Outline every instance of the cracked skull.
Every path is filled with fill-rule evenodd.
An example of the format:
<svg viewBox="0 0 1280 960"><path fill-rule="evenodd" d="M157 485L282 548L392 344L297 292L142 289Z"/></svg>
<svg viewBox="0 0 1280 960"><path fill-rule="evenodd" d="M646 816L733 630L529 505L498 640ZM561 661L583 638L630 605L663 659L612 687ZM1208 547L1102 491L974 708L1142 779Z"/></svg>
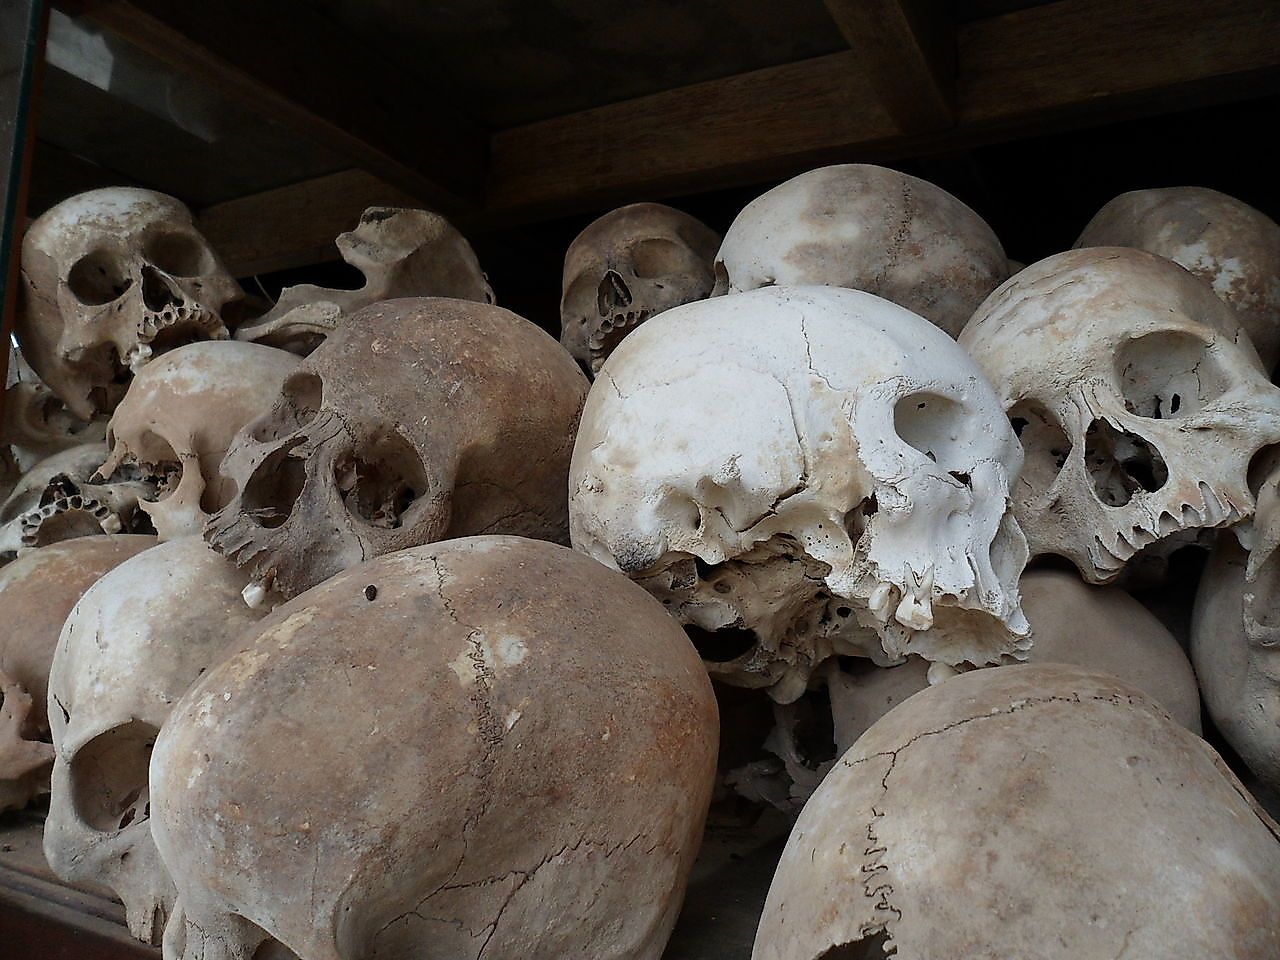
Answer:
<svg viewBox="0 0 1280 960"><path fill-rule="evenodd" d="M924 180L874 165L848 164L817 168L783 183L748 204L730 226L715 261L717 295L775 285L816 284L865 290L908 308L955 337L984 298L1009 275L1009 262L993 230L971 209L944 190Z"/></svg>
<svg viewBox="0 0 1280 960"><path fill-rule="evenodd" d="M565 256L560 312L562 345L594 374L626 334L650 317L672 307L708 297L713 287L712 263L721 238L702 222L676 209L657 203L636 203L609 212L586 227L571 244Z"/></svg>
<svg viewBox="0 0 1280 960"><path fill-rule="evenodd" d="M1280 955L1280 832L1208 744L1176 723L1137 688L1103 674L1058 664L1030 664L970 672L912 696L871 727L839 761L805 807L788 841L766 900L752 955L755 960L808 960L898 956L921 960L993 957L1069 960L1110 957L1228 957L1257 960Z"/></svg>
<svg viewBox="0 0 1280 960"><path fill-rule="evenodd" d="M557 545L512 537L473 537L401 551L352 568L277 608L230 657L200 680L177 705L156 746L152 766L153 834L178 888L178 911L165 938L167 958L250 957L268 937L302 957L438 957L543 960L576 957L658 960L677 914L712 790L717 738L716 705L705 671L676 623L645 592L585 557Z"/></svg>
<svg viewBox="0 0 1280 960"><path fill-rule="evenodd" d="M1233 307L1269 373L1280 360L1280 225L1255 209L1227 195L1206 188L1180 187L1132 191L1117 197L1104 206L1083 230L1076 247L1117 246L1135 247L1171 259L1211 285L1217 295Z"/></svg>
<svg viewBox="0 0 1280 960"><path fill-rule="evenodd" d="M389 301L366 308L333 333L286 381L272 409L243 428L221 469L236 485L236 497L211 520L204 534L212 545L254 574L254 596L273 586L288 598L357 562L396 550L450 537L482 533L507 533L557 541L567 539L566 481L574 436L587 385L576 365L551 337L524 319L498 307L459 300L426 298Z"/></svg>
<svg viewBox="0 0 1280 960"><path fill-rule="evenodd" d="M248 422L271 409L287 377L296 371L301 361L290 353L258 344L217 341L184 345L151 362L136 376L111 418L108 435L111 454L99 470L109 476L128 464L156 489L155 495L139 502L162 540L200 534L209 515L230 500L230 482L220 475L219 466L237 432Z"/></svg>
<svg viewBox="0 0 1280 960"><path fill-rule="evenodd" d="M33 798L48 791L53 754L46 702L49 672L60 629L77 600L99 578L124 561L155 544L155 538L143 536L93 536L64 541L26 554L0 571L0 811L21 808Z"/></svg>
<svg viewBox="0 0 1280 960"><path fill-rule="evenodd" d="M732 684L768 688L776 700L795 700L820 662L835 654L862 654L887 663L912 651L945 664L993 662L1028 645L1016 587L1027 549L1007 504L1008 486L1022 454L990 385L954 341L903 308L861 291L810 287L766 289L680 306L644 324L606 362L587 400L570 477L571 533L575 547L639 580L685 624L712 672Z"/></svg>
<svg viewBox="0 0 1280 960"><path fill-rule="evenodd" d="M1089 582L1114 580L1139 551L1160 553L1193 540L1199 529L1233 525L1253 513L1246 473L1256 452L1280 439L1280 390L1270 384L1233 313L1207 285L1170 261L1135 249L1093 248L1062 253L1028 267L997 290L980 308L959 340L994 383L1026 452L1025 466L1012 492L1016 514L1034 555L1058 554L1072 561Z"/></svg>
<svg viewBox="0 0 1280 960"><path fill-rule="evenodd" d="M163 543L117 566L85 592L64 623L49 674L50 724L55 751L50 808L44 832L44 852L52 869L64 880L104 884L124 902L130 933L145 942L157 942L173 904L173 887L151 839L148 769L153 742L175 703L196 679L220 660L230 642L261 616L242 603L243 575L196 536Z"/></svg>
<svg viewBox="0 0 1280 960"><path fill-rule="evenodd" d="M495 300L470 244L443 216L422 210L372 207L364 211L355 230L339 235L335 242L344 261L363 275L365 284L354 290L332 289L306 284L286 288L270 312L236 330L236 339L283 347L305 355L356 311L375 302L404 297L448 297L492 304Z"/></svg>

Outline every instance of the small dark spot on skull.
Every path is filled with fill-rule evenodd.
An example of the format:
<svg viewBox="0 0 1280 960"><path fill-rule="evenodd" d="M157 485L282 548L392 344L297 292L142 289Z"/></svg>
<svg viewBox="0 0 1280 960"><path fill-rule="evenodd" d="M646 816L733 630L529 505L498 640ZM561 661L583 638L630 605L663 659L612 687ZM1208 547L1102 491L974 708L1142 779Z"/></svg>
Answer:
<svg viewBox="0 0 1280 960"><path fill-rule="evenodd" d="M840 618L845 619L849 618L853 613L852 607L844 606L836 607L836 613Z"/></svg>
<svg viewBox="0 0 1280 960"><path fill-rule="evenodd" d="M377 586L373 585L367 585L364 589L363 593L367 601L371 601L375 600L378 594Z"/></svg>
<svg viewBox="0 0 1280 960"><path fill-rule="evenodd" d="M961 471L949 471L949 475L966 487L972 488L971 477L969 473Z"/></svg>

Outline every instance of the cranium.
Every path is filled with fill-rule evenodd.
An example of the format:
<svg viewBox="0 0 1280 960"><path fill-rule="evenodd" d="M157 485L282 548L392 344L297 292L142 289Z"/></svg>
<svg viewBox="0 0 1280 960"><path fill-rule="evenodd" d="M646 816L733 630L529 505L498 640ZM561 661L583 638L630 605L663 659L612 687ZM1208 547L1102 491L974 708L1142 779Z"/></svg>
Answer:
<svg viewBox="0 0 1280 960"><path fill-rule="evenodd" d="M1179 725L1135 687L1107 675L1058 664L1028 664L965 673L911 697L871 727L841 759L805 807L789 839L767 896L752 955L754 960L807 960L896 956L922 960L973 958L1232 957L1238 960L1269 960L1280 953L1280 829L1256 804L1209 745Z"/></svg>
<svg viewBox="0 0 1280 960"><path fill-rule="evenodd" d="M721 238L700 221L676 209L657 203L637 203L613 210L589 224L569 246L565 259L560 308L562 345L594 374L629 330L665 309L708 297L714 284L712 263Z"/></svg>
<svg viewBox="0 0 1280 960"><path fill-rule="evenodd" d="M931 183L885 168L858 163L817 168L783 183L748 204L730 226L716 259L716 294L776 285L816 284L865 290L908 308L955 337L984 298L1009 275L1008 259L992 229L965 204Z"/></svg>
<svg viewBox="0 0 1280 960"><path fill-rule="evenodd" d="M887 663L911 651L947 664L992 662L1026 647L1026 625L1018 606L1016 584L1026 559L1025 543L1007 507L1007 488L1022 455L990 385L953 341L902 307L860 291L810 287L767 289L689 304L655 317L624 341L602 368L585 407L570 477L571 533L575 547L637 579L685 623L713 673L730 683L767 688L780 703L798 698L818 664L835 654L863 654Z"/></svg>
<svg viewBox="0 0 1280 960"><path fill-rule="evenodd" d="M84 591L114 567L156 543L154 538L145 536L93 536L64 541L26 554L0 571L0 811L19 808L49 789L49 769L53 761L46 704L50 667L62 623Z"/></svg>
<svg viewBox="0 0 1280 960"><path fill-rule="evenodd" d="M22 296L15 327L23 352L35 371L74 415L88 421L95 412L109 413L122 394L129 375L154 355L191 340L227 338L222 310L242 293L195 226L190 213L179 201L159 193L133 188L105 188L77 195L51 208L31 224L22 243Z"/></svg>
<svg viewBox="0 0 1280 960"><path fill-rule="evenodd" d="M111 476L127 462L139 470L144 479L156 485L156 498L140 501L162 541L201 533L209 514L230 500L230 483L219 475L219 466L237 432L249 421L271 409L286 379L301 363L293 354L257 344L220 341L184 345L149 363L136 377L112 416L108 436L111 452L100 472Z"/></svg>
<svg viewBox="0 0 1280 960"><path fill-rule="evenodd" d="M1114 246L1136 247L1173 260L1211 285L1218 296L1235 308L1241 324L1250 337L1267 371L1272 371L1280 357L1280 225L1252 207L1217 191L1194 186L1134 191L1120 195L1105 205L1087 226L1076 243L1077 247Z"/></svg>
<svg viewBox="0 0 1280 960"><path fill-rule="evenodd" d="M32 371L15 348L10 353L9 380L3 404L3 425L0 438L12 451L14 461L21 472L29 471L41 460L74 446L101 441L105 438L106 422L100 418L87 423L73 416L66 407Z"/></svg>
<svg viewBox="0 0 1280 960"><path fill-rule="evenodd" d="M447 297L493 304L493 293L468 242L443 216L422 210L374 207L365 210L355 230L339 235L335 242L344 261L364 275L364 285L354 290L332 289L306 284L285 288L275 306L259 319L239 327L235 338L283 347L305 355L356 311L375 302L404 297Z"/></svg>
<svg viewBox="0 0 1280 960"><path fill-rule="evenodd" d="M658 959L674 922L711 794L717 733L715 703L705 672L679 628L645 592L578 554L554 545L512 537L474 537L400 551L348 570L273 611L241 648L204 676L179 703L156 744L151 777L155 842L178 887L178 912L165 937L166 958L251 957L268 937L304 958L376 957L392 960L426 957Z"/></svg>
<svg viewBox="0 0 1280 960"><path fill-rule="evenodd" d="M136 469L124 467L103 479L97 472L107 454L107 446L101 443L89 443L69 448L38 463L22 477L0 509L0 555L11 555L24 548L37 547L76 537L103 533L150 532L136 509L139 501L152 494L154 487L140 478Z"/></svg>
<svg viewBox="0 0 1280 960"><path fill-rule="evenodd" d="M1245 478L1254 453L1280 439L1280 391L1270 384L1232 312L1208 286L1171 261L1134 249L1094 248L1060 253L1027 268L996 291L980 308L959 340L995 384L1026 451L1026 463L1014 490L1015 512L1034 554L1058 554L1072 561L1089 582L1113 580L1140 549L1169 549L1200 529L1233 525L1251 514L1254 502Z"/></svg>
<svg viewBox="0 0 1280 960"><path fill-rule="evenodd" d="M173 902L173 887L151 841L148 762L154 740L175 702L198 677L220 660L228 644L261 615L242 603L244 577L196 536L163 543L116 567L84 593L64 624L49 674L50 722L56 755L43 847L50 866L64 880L96 882L111 887L124 903L130 932L147 943L157 941Z"/></svg>
<svg viewBox="0 0 1280 960"><path fill-rule="evenodd" d="M555 341L530 323L498 307L459 300L426 298L388 301L365 308L338 329L286 381L272 411L247 424L221 468L236 484L237 496L211 520L205 534L211 545L253 572L258 593L272 585L288 598L363 559L439 539L476 533L503 532L548 539L566 539L565 485L575 430L586 388L585 378Z"/></svg>

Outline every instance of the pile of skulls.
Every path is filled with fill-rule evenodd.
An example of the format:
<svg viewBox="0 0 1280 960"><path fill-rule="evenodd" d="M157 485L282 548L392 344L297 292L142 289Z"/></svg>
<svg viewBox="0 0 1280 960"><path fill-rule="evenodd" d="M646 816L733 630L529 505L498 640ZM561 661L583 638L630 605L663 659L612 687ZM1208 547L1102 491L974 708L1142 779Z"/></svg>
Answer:
<svg viewBox="0 0 1280 960"><path fill-rule="evenodd" d="M662 957L705 833L785 813L794 823L755 932L757 959L1280 955L1280 830L1258 803L1280 799L1280 396L1266 372L1280 359L1280 227L1239 201L1205 189L1139 190L1106 204L1072 248L1020 269L977 213L935 185L882 167L843 164L798 175L747 204L724 234L659 203L624 206L587 225L565 254L559 340L499 305L469 243L437 214L374 207L336 247L365 280L360 288L287 287L273 304L245 295L178 200L140 189L103 189L68 199L33 221L22 243L22 286L0 452L0 810L44 810L44 854L60 878L107 888L123 901L130 931L172 960ZM1199 734L1231 747L1234 773Z"/></svg>

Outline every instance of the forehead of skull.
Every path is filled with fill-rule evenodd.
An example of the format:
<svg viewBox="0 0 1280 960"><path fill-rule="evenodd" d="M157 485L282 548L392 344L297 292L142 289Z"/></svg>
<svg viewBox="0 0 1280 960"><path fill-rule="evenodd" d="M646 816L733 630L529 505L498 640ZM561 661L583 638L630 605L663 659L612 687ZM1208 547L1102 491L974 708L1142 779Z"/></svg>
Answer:
<svg viewBox="0 0 1280 960"><path fill-rule="evenodd" d="M59 259L101 242L123 243L154 224L192 225L192 215L186 206L172 197L145 189L118 187L89 191L63 201L41 215L31 226L24 241L25 249Z"/></svg>
<svg viewBox="0 0 1280 960"><path fill-rule="evenodd" d="M601 259L625 258L631 247L645 239L661 238L674 241L689 247L700 258L709 263L714 255L719 239L714 232L699 220L675 208L661 204L645 202L620 207L601 216L586 227L569 246L566 256L565 273L566 279L599 263Z"/></svg>
<svg viewBox="0 0 1280 960"><path fill-rule="evenodd" d="M152 409L155 405L193 399L208 400L219 394L234 397L254 392L254 386L275 387L302 362L299 358L284 351L254 343L225 340L221 341L200 341L180 346L148 362L133 378L125 397L112 417L113 429L121 420L163 416L166 410ZM218 411L205 408L200 414L205 417L216 416Z"/></svg>
<svg viewBox="0 0 1280 960"><path fill-rule="evenodd" d="M1150 243L1153 251L1173 253L1185 246L1202 242L1224 244L1223 253L1246 252L1251 243L1271 250L1273 256L1280 256L1280 226L1259 211L1235 198L1211 189L1199 187L1175 187L1133 191L1118 196L1103 207L1081 236L1086 242L1094 231L1102 231L1102 242L1128 242L1137 236Z"/></svg>

